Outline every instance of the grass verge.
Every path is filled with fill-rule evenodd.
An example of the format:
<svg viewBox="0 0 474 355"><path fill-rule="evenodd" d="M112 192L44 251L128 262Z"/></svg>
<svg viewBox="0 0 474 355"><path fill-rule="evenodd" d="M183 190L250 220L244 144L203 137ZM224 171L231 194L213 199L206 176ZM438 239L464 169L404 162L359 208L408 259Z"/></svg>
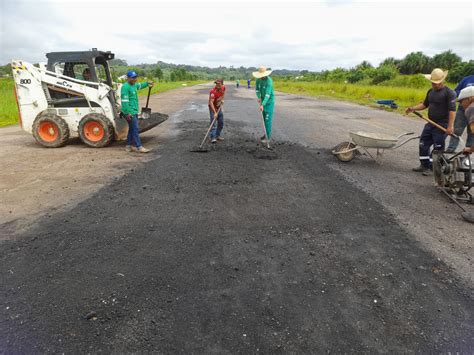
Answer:
<svg viewBox="0 0 474 355"><path fill-rule="evenodd" d="M15 124L18 122L18 111L17 104L15 99L14 90L14 84L12 79L6 78L1 78L0 81L0 127Z"/></svg>
<svg viewBox="0 0 474 355"><path fill-rule="evenodd" d="M14 92L14 84L12 78L0 78L0 127L4 126L13 125L18 123L18 110ZM186 86L191 86L207 82L208 81L188 81L184 82L159 82L154 85L151 92L152 94L161 93ZM142 96L146 96L148 92L147 90L142 90L138 93Z"/></svg>
<svg viewBox="0 0 474 355"><path fill-rule="evenodd" d="M345 83L321 82L305 82L283 81L274 80L274 89L277 91L294 94L319 97L330 97L360 104L373 107L380 107L375 101L387 99L394 100L398 106L397 111L402 112L406 107L414 105L423 101L430 86L429 82L427 82L426 88L418 88L391 86L373 85L365 85ZM454 86L448 84L449 88Z"/></svg>

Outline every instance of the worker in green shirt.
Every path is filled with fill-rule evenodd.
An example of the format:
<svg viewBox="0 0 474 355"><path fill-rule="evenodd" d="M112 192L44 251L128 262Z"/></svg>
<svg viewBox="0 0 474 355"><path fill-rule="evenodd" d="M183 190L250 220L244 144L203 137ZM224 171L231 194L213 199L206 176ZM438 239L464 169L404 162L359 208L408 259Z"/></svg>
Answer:
<svg viewBox="0 0 474 355"><path fill-rule="evenodd" d="M260 67L257 72L253 72L253 75L256 79L256 95L258 99L258 103L263 116L265 127L266 134L261 138L262 143L266 144L270 142L272 131L272 121L275 101L274 96L273 83L272 79L269 75L271 74L272 70L268 70L264 67Z"/></svg>
<svg viewBox="0 0 474 355"><path fill-rule="evenodd" d="M132 144L135 142L136 150L141 153L148 153L150 150L142 146L139 134L138 120L139 106L138 94L137 91L144 88L153 86L153 82L147 82L137 83L138 74L134 71L130 70L127 73L127 82L122 85L121 92L121 110L123 117L127 120L129 127L127 139L126 152L132 152Z"/></svg>

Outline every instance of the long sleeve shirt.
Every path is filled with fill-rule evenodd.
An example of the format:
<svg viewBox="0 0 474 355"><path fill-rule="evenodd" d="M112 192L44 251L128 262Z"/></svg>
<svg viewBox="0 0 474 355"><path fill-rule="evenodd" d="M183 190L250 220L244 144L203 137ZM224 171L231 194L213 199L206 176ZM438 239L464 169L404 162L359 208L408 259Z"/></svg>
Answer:
<svg viewBox="0 0 474 355"><path fill-rule="evenodd" d="M257 79L256 82L256 92L257 98L261 100L261 103L263 107L267 106L274 105L274 96L273 83L272 78L268 76L266 79Z"/></svg>
<svg viewBox="0 0 474 355"><path fill-rule="evenodd" d="M138 90L148 87L148 82L136 83L132 85L127 82L122 85L121 91L121 112L125 115L132 114L130 115L135 115L139 113L139 109Z"/></svg>

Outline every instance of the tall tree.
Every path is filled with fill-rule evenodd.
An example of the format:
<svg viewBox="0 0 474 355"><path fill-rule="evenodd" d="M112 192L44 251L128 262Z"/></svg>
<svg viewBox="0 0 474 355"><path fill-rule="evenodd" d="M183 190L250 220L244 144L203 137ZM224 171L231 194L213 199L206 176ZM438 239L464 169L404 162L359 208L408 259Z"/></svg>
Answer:
<svg viewBox="0 0 474 355"><path fill-rule="evenodd" d="M462 62L462 61L461 57L454 53L450 50L443 52L434 56L433 55L432 62L433 66L439 68L446 69L448 70L453 68L458 64Z"/></svg>
<svg viewBox="0 0 474 355"><path fill-rule="evenodd" d="M412 52L405 56L403 60L400 62L399 69L402 74L415 74L419 73L428 72L430 65L430 58L422 52Z"/></svg>

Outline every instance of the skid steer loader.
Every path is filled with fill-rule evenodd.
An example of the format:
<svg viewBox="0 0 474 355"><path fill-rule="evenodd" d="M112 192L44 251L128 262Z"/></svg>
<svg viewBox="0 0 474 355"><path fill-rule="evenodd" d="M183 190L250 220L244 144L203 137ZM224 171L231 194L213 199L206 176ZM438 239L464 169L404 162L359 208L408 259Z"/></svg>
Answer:
<svg viewBox="0 0 474 355"><path fill-rule="evenodd" d="M66 144L70 137L79 137L86 144L92 147L106 147L113 139L120 140L126 138L128 127L126 120L120 116L120 92L121 84L113 83L108 61L114 58L114 54L109 51L99 51L95 48L89 51L63 52L54 52L46 54L47 64L40 64L38 67L20 60L12 60L11 64L15 86L15 90L20 116L20 123L23 129L32 134L38 143L46 147L60 147ZM169 116L159 113L153 113L139 120L140 133L148 130L165 121Z"/></svg>

